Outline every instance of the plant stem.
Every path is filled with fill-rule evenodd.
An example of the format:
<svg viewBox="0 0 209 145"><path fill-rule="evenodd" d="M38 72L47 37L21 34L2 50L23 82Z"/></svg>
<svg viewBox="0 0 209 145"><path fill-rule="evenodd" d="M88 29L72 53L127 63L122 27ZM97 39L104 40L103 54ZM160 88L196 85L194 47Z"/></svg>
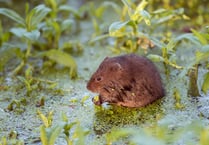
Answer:
<svg viewBox="0 0 209 145"><path fill-rule="evenodd" d="M191 68L188 73L189 79L189 84L188 95L195 97L193 96L199 96L200 95L199 92L197 84L198 74L198 64L197 64L193 67L195 68Z"/></svg>
<svg viewBox="0 0 209 145"><path fill-rule="evenodd" d="M25 65L25 61L23 59L20 64L15 68L16 69L12 71L12 75L14 75L18 73L23 67Z"/></svg>
<svg viewBox="0 0 209 145"><path fill-rule="evenodd" d="M25 57L25 58L27 62L28 57L30 56L31 50L31 41L29 39L27 42L27 49Z"/></svg>

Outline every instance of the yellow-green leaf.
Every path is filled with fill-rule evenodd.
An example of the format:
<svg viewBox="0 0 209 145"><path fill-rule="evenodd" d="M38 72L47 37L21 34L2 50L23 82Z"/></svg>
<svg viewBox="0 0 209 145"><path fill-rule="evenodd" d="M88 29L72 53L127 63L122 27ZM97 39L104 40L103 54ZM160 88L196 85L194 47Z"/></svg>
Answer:
<svg viewBox="0 0 209 145"><path fill-rule="evenodd" d="M51 50L50 50L46 52L45 51L45 56L46 56L50 59L60 64L70 68L70 77L73 78L77 77L77 67L76 63L71 55L69 55L69 54L59 50L53 49Z"/></svg>
<svg viewBox="0 0 209 145"><path fill-rule="evenodd" d="M156 62L164 62L164 58L162 56L151 54L150 53L147 57L153 61Z"/></svg>
<svg viewBox="0 0 209 145"><path fill-rule="evenodd" d="M121 37L125 35L126 34L123 30L122 28L130 22L130 21L121 22L119 21L120 22L115 22L110 25L109 30L109 35L115 37Z"/></svg>
<svg viewBox="0 0 209 145"><path fill-rule="evenodd" d="M58 126L54 127L50 132L49 143L48 145L54 145L55 142L57 138L61 132L63 128L62 126Z"/></svg>
<svg viewBox="0 0 209 145"><path fill-rule="evenodd" d="M4 15L8 17L13 20L19 24L23 26L25 26L25 22L23 18L17 13L14 11L10 9L4 8L0 8L0 14Z"/></svg>
<svg viewBox="0 0 209 145"><path fill-rule="evenodd" d="M205 74L204 77L204 81L202 85L202 91L206 94L209 89L209 72Z"/></svg>
<svg viewBox="0 0 209 145"><path fill-rule="evenodd" d="M190 30L193 32L193 33L198 39L201 43L203 45L207 45L208 44L207 40L204 35L205 34L202 34L197 31L193 29Z"/></svg>
<svg viewBox="0 0 209 145"><path fill-rule="evenodd" d="M47 134L45 129L46 129L43 124L40 128L40 136L42 144L43 145L48 145Z"/></svg>
<svg viewBox="0 0 209 145"><path fill-rule="evenodd" d="M45 127L49 127L49 123L47 117L44 115L38 110L37 113L43 122Z"/></svg>

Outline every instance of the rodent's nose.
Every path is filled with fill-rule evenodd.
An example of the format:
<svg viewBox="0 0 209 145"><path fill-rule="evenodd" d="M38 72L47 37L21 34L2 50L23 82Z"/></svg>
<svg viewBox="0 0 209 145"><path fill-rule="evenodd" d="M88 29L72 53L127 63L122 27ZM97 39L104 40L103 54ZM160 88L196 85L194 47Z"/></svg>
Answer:
<svg viewBox="0 0 209 145"><path fill-rule="evenodd" d="M86 87L88 90L91 90L91 84L89 80Z"/></svg>
<svg viewBox="0 0 209 145"><path fill-rule="evenodd" d="M90 90L90 86L88 81L86 88L89 90Z"/></svg>

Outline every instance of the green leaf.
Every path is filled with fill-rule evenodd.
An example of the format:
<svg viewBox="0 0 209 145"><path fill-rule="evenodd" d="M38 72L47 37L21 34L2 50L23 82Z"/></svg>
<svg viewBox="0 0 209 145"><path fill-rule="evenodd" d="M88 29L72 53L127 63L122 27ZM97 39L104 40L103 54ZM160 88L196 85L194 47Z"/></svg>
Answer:
<svg viewBox="0 0 209 145"><path fill-rule="evenodd" d="M162 56L151 54L150 53L147 57L155 62L162 62L166 63L166 64L178 69L183 69L183 67L178 65L177 64L172 62L168 60L163 58Z"/></svg>
<svg viewBox="0 0 209 145"><path fill-rule="evenodd" d="M84 105L84 102L91 96L84 96L81 100L81 104Z"/></svg>
<svg viewBox="0 0 209 145"><path fill-rule="evenodd" d="M46 54L43 54L46 56L50 59L60 64L70 68L70 77L73 78L77 77L77 67L76 63L72 57L73 56L71 56L68 54L59 50L53 49L51 50L50 50L44 53Z"/></svg>
<svg viewBox="0 0 209 145"><path fill-rule="evenodd" d="M123 30L121 29L131 21L127 21L123 22L119 21L120 22L115 22L110 25L109 30L109 35L112 36L116 37L120 37L125 35L125 32L121 31Z"/></svg>
<svg viewBox="0 0 209 145"><path fill-rule="evenodd" d="M38 41L38 40L40 36L40 32L37 30L33 30L33 31L25 33L24 36L25 37L30 40L33 41Z"/></svg>
<svg viewBox="0 0 209 145"><path fill-rule="evenodd" d="M11 28L10 31L12 33L19 38L23 38L24 34L28 32L27 31L25 28Z"/></svg>
<svg viewBox="0 0 209 145"><path fill-rule="evenodd" d="M137 6L136 11L141 11L145 9L145 8L148 4L147 0L144 0Z"/></svg>
<svg viewBox="0 0 209 145"><path fill-rule="evenodd" d="M173 51L177 43L177 42L171 39L167 45L166 47L168 51Z"/></svg>
<svg viewBox="0 0 209 145"><path fill-rule="evenodd" d="M167 10L162 8L161 8L157 10L156 10L153 12L151 13L155 14L159 14L167 12Z"/></svg>
<svg viewBox="0 0 209 145"><path fill-rule="evenodd" d="M196 59L195 57L196 63L200 63L202 61L207 61L209 57L209 45L207 45L203 47L202 46L201 50L196 52Z"/></svg>
<svg viewBox="0 0 209 145"><path fill-rule="evenodd" d="M151 16L146 10L142 10L141 12L140 10L140 13L144 20L147 25L150 25L151 24L150 20Z"/></svg>
<svg viewBox="0 0 209 145"><path fill-rule="evenodd" d="M54 145L57 138L61 132L63 128L63 126L56 126L51 130L50 131L49 144L47 145Z"/></svg>
<svg viewBox="0 0 209 145"><path fill-rule="evenodd" d="M13 28L9 31L15 35L19 38L25 38L31 41L37 41L38 40L40 36L40 32L38 30L34 30L30 32L29 32L24 28Z"/></svg>
<svg viewBox="0 0 209 145"><path fill-rule="evenodd" d="M204 77L204 81L202 85L202 91L206 94L208 92L209 88L209 72L205 74Z"/></svg>
<svg viewBox="0 0 209 145"><path fill-rule="evenodd" d="M149 38L151 37L148 38L157 46L162 49L162 48L166 48L166 45L164 43L153 37Z"/></svg>
<svg viewBox="0 0 209 145"><path fill-rule="evenodd" d="M131 134L136 133L136 130L134 129L129 128L125 129L121 129L113 130L109 133L106 135L107 140L107 144L111 144L120 139L121 138L123 138L129 136Z"/></svg>
<svg viewBox="0 0 209 145"><path fill-rule="evenodd" d="M119 5L111 1L104 1L103 6L108 7L106 8L111 7L119 14L121 13L121 9L120 9Z"/></svg>
<svg viewBox="0 0 209 145"><path fill-rule="evenodd" d="M207 40L204 35L205 34L202 34L197 31L193 29L190 30L193 32L193 33L198 39L201 43L203 45L207 45L208 44Z"/></svg>
<svg viewBox="0 0 209 145"><path fill-rule="evenodd" d="M150 54L146 57L148 58L155 62L164 62L164 58L162 56L151 54Z"/></svg>
<svg viewBox="0 0 209 145"><path fill-rule="evenodd" d="M74 20L72 19L67 19L63 21L61 25L61 30L62 32L66 30L69 30L74 22Z"/></svg>
<svg viewBox="0 0 209 145"><path fill-rule="evenodd" d="M60 11L65 11L73 13L77 18L80 18L81 16L77 9L74 8L68 5L61 5L59 8Z"/></svg>
<svg viewBox="0 0 209 145"><path fill-rule="evenodd" d="M46 134L46 129L43 124L42 126L41 124L40 131L40 136L42 144L43 145L49 145L48 143L47 132Z"/></svg>
<svg viewBox="0 0 209 145"><path fill-rule="evenodd" d="M48 128L50 126L48 118L43 114L41 114L43 113L38 110L37 113L41 119L44 124L44 126Z"/></svg>
<svg viewBox="0 0 209 145"><path fill-rule="evenodd" d="M38 5L38 6L31 10L30 12L26 17L27 30L28 29L30 31L37 27L37 26L46 16L46 15L52 10L44 5Z"/></svg>
<svg viewBox="0 0 209 145"><path fill-rule="evenodd" d="M126 0L122 0L123 4L129 8L130 9L131 8L130 4L131 3Z"/></svg>
<svg viewBox="0 0 209 145"><path fill-rule="evenodd" d="M0 52L0 63L1 61L0 66L0 72L4 70L3 69L9 60L13 58L18 56L18 52L19 53L23 55L22 50L21 52L19 48L15 48L18 46L14 46L10 44L5 44L1 47Z"/></svg>
<svg viewBox="0 0 209 145"><path fill-rule="evenodd" d="M192 34L183 34L181 35L180 35L174 39L176 41L180 41L184 39L186 39L195 44L196 45L201 46L201 45L197 38Z"/></svg>
<svg viewBox="0 0 209 145"><path fill-rule="evenodd" d="M169 16L162 17L156 21L157 24L161 24L166 22L172 19L173 19L174 15L167 15Z"/></svg>
<svg viewBox="0 0 209 145"><path fill-rule="evenodd" d="M4 8L0 8L0 14L4 15L13 20L19 24L24 27L25 26L25 22L23 18L18 14L14 11L10 9Z"/></svg>

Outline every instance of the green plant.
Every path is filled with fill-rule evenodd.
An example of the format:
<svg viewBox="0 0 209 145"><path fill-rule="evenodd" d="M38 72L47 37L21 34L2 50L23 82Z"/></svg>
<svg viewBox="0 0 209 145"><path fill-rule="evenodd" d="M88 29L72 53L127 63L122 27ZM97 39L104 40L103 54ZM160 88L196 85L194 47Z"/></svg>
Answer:
<svg viewBox="0 0 209 145"><path fill-rule="evenodd" d="M4 15L16 22L17 26L10 28L10 32L14 35L19 39L23 41L23 45L19 46L20 45L14 46L10 44L2 47L7 47L0 51L4 52L11 48L19 51L15 53L17 57L19 57L21 62L18 65L13 71L12 74L16 74L18 73L30 64L29 59L35 56L44 59L43 57L48 57L52 61L60 63L65 66L70 68L70 78L76 78L77 74L77 68L76 63L72 57L67 53L61 50L67 44L71 43L74 48L74 43L68 42L63 43L63 47L60 43L60 39L62 32L66 31L72 24L73 19L68 19L68 18L64 20L56 17L59 11L69 12L67 13L73 12L78 18L79 14L68 6L62 5L58 7L58 3L54 1L47 1L47 3L54 3L51 9L42 4L37 6L30 11L29 10L29 5L26 3L25 18L22 17L14 11L10 9L4 8L0 8L0 14ZM47 48L52 50L42 52L38 52L34 50L39 48L44 50ZM0 69L2 69L8 61L12 56L4 60L4 64L1 64ZM82 50L81 46L77 45L78 47L79 50ZM53 57L54 55L57 56L59 57ZM24 50L26 46L26 51ZM3 37L1 40L3 41Z"/></svg>
<svg viewBox="0 0 209 145"><path fill-rule="evenodd" d="M121 143L120 141L124 142L124 141L128 144L134 145L139 144L147 145L154 144L158 145L175 144L180 140L182 139L185 144L189 144L193 145L198 144L203 145L207 144L208 139L209 139L208 133L208 128L202 128L204 127L199 124L200 123L194 122L189 125L183 128L179 127L180 128L169 128L166 124L162 124L152 125L150 127L144 128L124 128L114 129L106 135L106 141L108 145L111 145L115 143ZM186 138L183 136L189 132L193 135L187 136Z"/></svg>
<svg viewBox="0 0 209 145"><path fill-rule="evenodd" d="M46 48L51 49L58 49L62 48L60 45L60 39L62 34L67 32L67 31L72 33L73 29L71 29L72 26L76 24L76 31L78 31L79 25L78 21L75 20L81 18L81 12L80 12L76 10L72 7L68 5L67 6L65 1L65 3L62 3L62 1L52 0L45 0L45 4L52 9L51 10L49 13L49 16L46 21L47 22L43 23L43 27L42 29L44 34L43 35L43 36L47 41L45 50ZM63 45L64 47L65 43L70 43L68 42L64 42Z"/></svg>
<svg viewBox="0 0 209 145"><path fill-rule="evenodd" d="M6 8L0 8L0 14L4 15L16 22L19 26L20 27L14 27L10 29L10 32L14 34L17 38L22 39L26 45L26 51L24 55L23 53L23 57L20 64L19 64L13 72L15 74L19 72L27 63L28 58L31 54L32 44L36 41L38 41L38 39L40 36L40 30L38 29L38 25L46 16L49 12L51 10L43 5L40 5L34 8L29 12L29 5L26 4L26 15L25 19L18 14L14 11Z"/></svg>
<svg viewBox="0 0 209 145"><path fill-rule="evenodd" d="M3 29L2 23L0 20L0 47L1 47L3 43L8 41L10 36L9 32L4 32Z"/></svg>
<svg viewBox="0 0 209 145"><path fill-rule="evenodd" d="M8 136L9 137L5 137L5 136L0 138L0 145L24 145L24 142L21 140L17 139L17 132L15 131L11 131Z"/></svg>
<svg viewBox="0 0 209 145"><path fill-rule="evenodd" d="M104 1L106 2L102 2L99 6L96 6L95 2L91 2L89 5L90 8L87 11L89 14L90 15L94 30L93 39L98 39L94 37L97 37L98 35L102 35L102 33L106 33L106 29L107 25L106 27L107 24L105 19L104 16L105 11L109 11L109 8L112 8L115 13L119 15L121 11L121 9L119 5L114 2L110 1Z"/></svg>
<svg viewBox="0 0 209 145"><path fill-rule="evenodd" d="M52 119L53 115L53 111L50 111L48 114L48 116L45 116L44 113L43 115L41 111L37 110L37 114L40 118L42 121L44 125L44 127L46 127L47 128L52 126L52 125L53 117Z"/></svg>
<svg viewBox="0 0 209 145"><path fill-rule="evenodd" d="M59 124L55 126L51 126L52 124L52 112L49 113L48 117L44 116L39 110L38 113L40 117L44 124L40 126L40 135L41 141L43 145L54 145L56 141L56 139L61 135L59 134L64 134L64 138L66 141L68 145L84 145L85 143L85 139L89 132L88 130L82 129L84 128L80 126L79 122L70 122L69 123L68 118L63 112L62 115L62 120ZM72 132L71 128L74 128L74 131Z"/></svg>

